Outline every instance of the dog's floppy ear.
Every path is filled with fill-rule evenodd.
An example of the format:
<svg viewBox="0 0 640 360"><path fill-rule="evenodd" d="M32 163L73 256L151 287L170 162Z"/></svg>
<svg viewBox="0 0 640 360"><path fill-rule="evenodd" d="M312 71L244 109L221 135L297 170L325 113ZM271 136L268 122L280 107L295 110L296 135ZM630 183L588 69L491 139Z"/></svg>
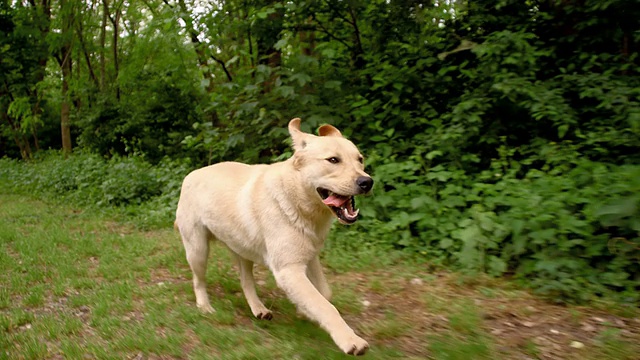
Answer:
<svg viewBox="0 0 640 360"><path fill-rule="evenodd" d="M300 126L301 120L300 118L294 118L289 122L288 129L292 139L293 143L293 150L297 151L301 150L306 147L306 143L305 138L309 134L306 134L300 130Z"/></svg>
<svg viewBox="0 0 640 360"><path fill-rule="evenodd" d="M321 136L333 136L342 137L341 133L338 129L331 125L322 125L318 130L318 134Z"/></svg>

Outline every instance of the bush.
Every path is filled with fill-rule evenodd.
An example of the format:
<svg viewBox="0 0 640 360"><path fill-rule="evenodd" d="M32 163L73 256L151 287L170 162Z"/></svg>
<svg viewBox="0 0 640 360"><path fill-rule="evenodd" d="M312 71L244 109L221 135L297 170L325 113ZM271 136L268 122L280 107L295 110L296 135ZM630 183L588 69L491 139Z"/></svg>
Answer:
<svg viewBox="0 0 640 360"><path fill-rule="evenodd" d="M27 194L34 194L45 197L53 196L79 205L107 209L115 207L123 208L129 216L134 216L139 224L146 225L170 224L173 220L176 202L179 196L181 181L190 169L188 165L166 159L153 166L139 157L116 157L106 160L97 155L84 153L77 153L67 159L57 152L40 153L33 162L23 163L14 160L0 159L0 176L1 186L13 192Z"/></svg>
<svg viewBox="0 0 640 360"><path fill-rule="evenodd" d="M528 164L540 161L537 157L512 162L515 152L498 149L502 156L491 163L489 169L477 174L470 174L454 166L430 165L438 153L404 159L386 158L373 151L369 161L373 163L373 175L378 183L373 196L358 200L363 218L355 227L340 230L331 240L332 247L348 248L353 239L359 239L360 245L381 249L395 249L420 254L435 263L473 272L485 272L494 276L512 275L540 293L562 302L580 302L592 300L598 296L617 297L627 302L638 303L640 280L640 166L598 163L579 157L565 144L550 144L547 150L563 156L549 157L539 169L526 169ZM13 191L63 199L77 204L105 209L117 207L142 226L169 226L172 222L182 180L189 170L187 165L165 160L154 166L137 157L104 159L94 155L79 153L65 159L58 153L47 153L29 164L5 159L0 160L0 179L3 187Z"/></svg>
<svg viewBox="0 0 640 360"><path fill-rule="evenodd" d="M414 157L404 161L382 163L375 167L374 176L379 184L373 197L365 199L362 212L366 219L359 225L367 229L369 238L383 239L385 245L423 254L435 262L473 272L485 272L494 276L513 275L540 293L565 302L593 300L596 295L617 296L629 302L639 302L640 275L640 166L605 164L567 155L563 162L550 160L540 169L522 170L528 164L539 160L533 158L514 163L507 158L493 160L490 169L474 175L452 166L439 165L428 168L428 161ZM563 145L550 145L554 151L562 152Z"/></svg>

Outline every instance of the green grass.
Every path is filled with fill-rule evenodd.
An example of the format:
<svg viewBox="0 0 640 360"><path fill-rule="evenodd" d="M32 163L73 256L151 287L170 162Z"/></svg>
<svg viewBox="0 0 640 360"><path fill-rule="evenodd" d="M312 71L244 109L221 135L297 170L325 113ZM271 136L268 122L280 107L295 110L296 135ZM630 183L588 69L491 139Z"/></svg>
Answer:
<svg viewBox="0 0 640 360"><path fill-rule="evenodd" d="M429 347L431 351L437 359L463 360L467 359L488 359L495 358L495 352L493 349L493 341L482 328L482 319L478 308L474 305L468 302L450 304L447 309L450 332L435 335L430 338Z"/></svg>
<svg viewBox="0 0 640 360"><path fill-rule="evenodd" d="M122 358L133 357L140 353L146 356L240 359L253 358L287 358L314 359L320 352L325 358L339 359L344 357L327 334L314 324L297 316L295 308L278 292L271 278L259 290L268 306L273 307L276 317L272 322L254 321L242 295L236 271L230 257L221 246L213 246L208 276L215 314L203 315L196 309L191 283L191 273L184 258L180 240L171 228L144 232L105 220L99 214L58 206L16 195L0 195L0 283L0 358L44 358L60 356L67 358ZM356 314L361 306L354 291L345 287L335 298L343 312ZM395 351L378 347L371 350L371 358L386 358Z"/></svg>
<svg viewBox="0 0 640 360"><path fill-rule="evenodd" d="M208 273L209 291L216 314L204 315L197 310L191 284L191 273L185 260L180 240L168 223L165 229L146 231L110 220L106 215L67 205L49 203L23 196L0 193L0 359L88 358L103 359L145 358L182 359L343 359L349 357L341 353L327 334L315 324L299 316L295 308L284 296L266 270L260 268L256 277L265 282L258 290L265 303L274 313L273 321L260 321L253 318L241 292L236 268L229 253L222 246L213 246ZM367 359L458 359L521 358L523 353L532 356L541 352L531 341L522 347L501 345L502 339L489 335L483 310L474 300L497 301L501 299L518 300L524 296L492 282L479 285L462 284L455 276L428 273L414 260L399 265L397 252L381 263L372 255L385 256L380 250L365 249L362 256L355 250L343 255L343 248L330 248L323 258L330 266L327 272L334 294L334 303L350 325L371 344ZM590 344L603 359L631 359L638 349L634 339L613 330L604 329ZM422 285L409 284L412 278L423 279Z"/></svg>

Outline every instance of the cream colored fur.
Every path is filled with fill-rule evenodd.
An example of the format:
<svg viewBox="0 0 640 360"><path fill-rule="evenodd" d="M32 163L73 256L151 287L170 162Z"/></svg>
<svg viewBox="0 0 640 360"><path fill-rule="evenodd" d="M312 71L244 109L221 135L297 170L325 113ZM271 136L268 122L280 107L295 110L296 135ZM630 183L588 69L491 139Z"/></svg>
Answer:
<svg viewBox="0 0 640 360"><path fill-rule="evenodd" d="M205 277L210 240L220 240L235 254L239 262L241 286L253 314L259 319L271 319L272 314L257 296L253 274L253 263L266 265L272 272L278 285L303 314L315 321L330 334L335 343L346 353L358 355L364 354L369 345L350 328L330 302L331 294L319 260L319 254L336 215L324 202L316 189L322 188L341 195L350 196L368 192L373 182L365 172L361 154L353 143L343 137L337 129L329 125L322 126L319 130L320 137L300 131L300 119L293 119L288 126L294 145L294 155L288 160L268 165L249 165L232 162L224 162L193 171L184 179L176 215L176 226L181 234L187 258L193 272L193 282L197 306L205 312L213 312L207 293ZM361 185L362 179L371 181L369 185Z"/></svg>

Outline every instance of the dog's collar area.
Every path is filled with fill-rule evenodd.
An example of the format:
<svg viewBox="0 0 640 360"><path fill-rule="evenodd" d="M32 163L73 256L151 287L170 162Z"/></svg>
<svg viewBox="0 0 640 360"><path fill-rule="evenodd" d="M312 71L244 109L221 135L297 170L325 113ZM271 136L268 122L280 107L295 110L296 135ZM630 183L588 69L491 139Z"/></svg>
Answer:
<svg viewBox="0 0 640 360"><path fill-rule="evenodd" d="M359 209L355 209L355 200L354 196L341 195L323 188L318 188L317 191L322 199L323 203L329 207L334 213L340 222L344 224L352 224L358 219Z"/></svg>

